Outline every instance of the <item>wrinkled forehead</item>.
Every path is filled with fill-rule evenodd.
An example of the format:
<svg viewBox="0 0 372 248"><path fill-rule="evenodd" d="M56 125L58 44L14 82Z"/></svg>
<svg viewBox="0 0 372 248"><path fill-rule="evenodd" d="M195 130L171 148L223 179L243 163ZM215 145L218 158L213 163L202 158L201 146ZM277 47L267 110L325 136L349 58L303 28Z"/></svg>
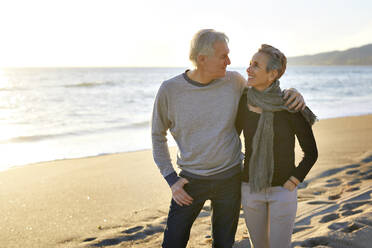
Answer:
<svg viewBox="0 0 372 248"><path fill-rule="evenodd" d="M267 64L268 60L269 60L269 56L265 53L261 52L258 52L254 54L251 60L251 62L256 62L260 64Z"/></svg>
<svg viewBox="0 0 372 248"><path fill-rule="evenodd" d="M215 54L217 55L228 54L230 51L227 43L223 41L216 41L213 46Z"/></svg>

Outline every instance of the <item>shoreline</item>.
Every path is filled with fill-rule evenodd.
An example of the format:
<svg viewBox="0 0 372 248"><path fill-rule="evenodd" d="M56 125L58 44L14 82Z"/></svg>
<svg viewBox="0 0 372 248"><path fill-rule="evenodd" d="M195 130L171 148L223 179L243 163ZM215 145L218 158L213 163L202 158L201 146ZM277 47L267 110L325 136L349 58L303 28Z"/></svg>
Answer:
<svg viewBox="0 0 372 248"><path fill-rule="evenodd" d="M3 169L1 170L0 168L0 173L10 170L19 169L23 168L23 167L35 165L43 163L48 163L68 161L79 159L86 159L95 158L103 156L117 155L120 154L133 153L138 152L151 151L151 149L148 149L144 148L144 149L129 151L118 152L112 153L107 153L94 155L82 157L62 158L63 159L48 160L35 162L18 165L13 165L8 168Z"/></svg>
<svg viewBox="0 0 372 248"><path fill-rule="evenodd" d="M136 150L132 150L124 151L109 153L105 153L94 155L79 157L64 158L51 160L47 160L39 161L28 163L16 165L10 165L6 168L0 169L0 173L4 171L16 169L26 167L24 166L36 165L34 164L53 162L64 161L68 161L76 159L94 158L102 156L113 155L129 153L145 151L150 151L153 149L149 148L141 148L143 149ZM319 119L318 122L321 121L336 119L339 119L353 117L360 117L372 115L372 113L368 113L366 114L359 114L347 116L337 117L331 117L323 119ZM176 145L170 145L169 148L176 148ZM172 137L168 137L168 139L170 138Z"/></svg>

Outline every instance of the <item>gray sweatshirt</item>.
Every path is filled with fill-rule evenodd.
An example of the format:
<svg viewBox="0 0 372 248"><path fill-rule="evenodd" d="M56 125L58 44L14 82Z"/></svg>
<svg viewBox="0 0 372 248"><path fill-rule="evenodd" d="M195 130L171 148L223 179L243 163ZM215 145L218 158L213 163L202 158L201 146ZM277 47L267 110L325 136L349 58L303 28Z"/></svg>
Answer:
<svg viewBox="0 0 372 248"><path fill-rule="evenodd" d="M167 176L176 175L170 158L166 136L168 129L178 145L177 164L181 170L198 176L212 176L228 170L240 163L242 159L240 139L234 126L240 98L245 86L245 80L239 73L227 71L225 78L217 79L206 85L190 80L185 73L163 82L159 89L155 100L152 119L152 135L153 157L162 174L171 186Z"/></svg>

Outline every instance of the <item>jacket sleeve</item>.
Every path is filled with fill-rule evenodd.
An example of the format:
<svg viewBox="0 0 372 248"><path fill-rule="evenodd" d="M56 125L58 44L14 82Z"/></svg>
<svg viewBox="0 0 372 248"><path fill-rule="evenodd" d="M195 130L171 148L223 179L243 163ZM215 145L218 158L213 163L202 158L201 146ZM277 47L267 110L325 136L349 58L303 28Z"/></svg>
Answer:
<svg viewBox="0 0 372 248"><path fill-rule="evenodd" d="M238 134L240 136L242 131L244 127L244 117L246 113L247 106L247 102L246 97L247 99L246 93L245 93L241 96L239 104L236 118L235 123L235 127Z"/></svg>
<svg viewBox="0 0 372 248"><path fill-rule="evenodd" d="M302 182L312 167L315 163L318 157L318 152L316 143L311 126L305 119L300 112L291 115L291 123L296 135L304 155L301 161L291 174Z"/></svg>

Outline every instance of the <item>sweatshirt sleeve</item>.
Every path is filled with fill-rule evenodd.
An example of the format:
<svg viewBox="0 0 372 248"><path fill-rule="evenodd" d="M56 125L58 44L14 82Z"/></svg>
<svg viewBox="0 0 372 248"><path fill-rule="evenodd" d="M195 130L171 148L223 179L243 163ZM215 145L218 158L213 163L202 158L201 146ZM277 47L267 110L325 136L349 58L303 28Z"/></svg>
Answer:
<svg viewBox="0 0 372 248"><path fill-rule="evenodd" d="M316 143L311 126L305 119L300 112L291 115L292 128L294 129L301 148L304 153L304 155L301 161L297 167L296 167L292 173L292 175L302 182L312 167L315 163L318 157L318 152Z"/></svg>
<svg viewBox="0 0 372 248"><path fill-rule="evenodd" d="M247 86L247 82L245 78L238 72L237 72L233 71L235 72L230 72L231 74L231 79L236 82L238 87L238 90L240 93L241 96L245 91Z"/></svg>
<svg viewBox="0 0 372 248"><path fill-rule="evenodd" d="M168 100L167 89L164 82L159 89L155 101L153 109L152 120L152 125L151 129L152 131L152 144L153 158L161 173L171 187L178 179L177 173L175 171L172 164L169 152L166 135L167 135L167 131L170 127L170 121L168 118Z"/></svg>

